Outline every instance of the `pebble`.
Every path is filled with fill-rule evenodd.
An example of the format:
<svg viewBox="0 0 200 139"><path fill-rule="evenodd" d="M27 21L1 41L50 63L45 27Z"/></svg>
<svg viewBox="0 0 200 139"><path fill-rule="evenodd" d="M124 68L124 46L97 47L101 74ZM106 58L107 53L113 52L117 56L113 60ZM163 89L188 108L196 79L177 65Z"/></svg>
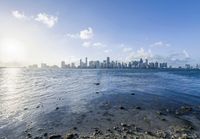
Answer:
<svg viewBox="0 0 200 139"><path fill-rule="evenodd" d="M135 93L131 93L131 95L135 95Z"/></svg>
<svg viewBox="0 0 200 139"><path fill-rule="evenodd" d="M35 108L39 108L41 106L39 105Z"/></svg>
<svg viewBox="0 0 200 139"><path fill-rule="evenodd" d="M28 110L28 108L24 108L24 110Z"/></svg>
<svg viewBox="0 0 200 139"><path fill-rule="evenodd" d="M58 108L60 107L56 107L56 110L60 109Z"/></svg>
<svg viewBox="0 0 200 139"><path fill-rule="evenodd" d="M95 85L100 85L100 83L95 83Z"/></svg>

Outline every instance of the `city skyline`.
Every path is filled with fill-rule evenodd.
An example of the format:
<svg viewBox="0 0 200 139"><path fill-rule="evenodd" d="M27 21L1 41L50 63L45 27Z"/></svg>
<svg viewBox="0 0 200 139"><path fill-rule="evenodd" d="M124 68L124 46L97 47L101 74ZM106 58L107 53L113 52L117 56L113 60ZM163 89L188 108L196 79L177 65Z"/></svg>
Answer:
<svg viewBox="0 0 200 139"><path fill-rule="evenodd" d="M118 0L114 1L108 1L104 0L100 2L87 0L83 2L80 0L70 1L58 0L60 1L47 0L36 2L32 0L28 2L24 0L20 1L14 1L9 0L5 1L0 1L1 16L0 23L0 67L4 66L8 67L19 66L25 66L36 63L49 63L50 65L59 64L62 59L70 63L73 61L78 62L81 57L87 56L94 60L97 59L102 60L108 56L119 61L126 61L135 60L141 58L156 61L165 61L173 66L183 66L186 64L196 65L196 63L200 63L200 57L198 51L200 43L199 37L200 21L199 15L200 9L200 1L194 1L180 0L176 1L170 0L166 1L148 0L137 1L127 0L123 3Z"/></svg>
<svg viewBox="0 0 200 139"><path fill-rule="evenodd" d="M196 64L195 66L188 64L183 65L185 66L179 66L177 67L170 65L169 66L167 62L151 61L147 60L149 59L144 59L140 58L139 60L134 60L126 62L122 61L118 61L110 58L111 57L105 57L107 58L102 61L98 60L88 60L88 57L85 57L85 61L82 59L79 60L79 64L74 63L76 62L66 63L65 61L61 61L60 63L60 67L59 65L49 65L46 63L41 63L39 67L38 64L33 64L28 66L28 68L40 68L44 69L49 68L54 68L73 69L159 69L169 69L175 68L194 69L200 69L200 64Z"/></svg>

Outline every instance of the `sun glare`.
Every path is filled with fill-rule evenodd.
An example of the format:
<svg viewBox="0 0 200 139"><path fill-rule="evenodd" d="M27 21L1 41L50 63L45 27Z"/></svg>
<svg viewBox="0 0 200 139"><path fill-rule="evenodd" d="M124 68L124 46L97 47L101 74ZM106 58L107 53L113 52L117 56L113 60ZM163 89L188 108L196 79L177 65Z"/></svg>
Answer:
<svg viewBox="0 0 200 139"><path fill-rule="evenodd" d="M24 44L20 41L16 39L4 39L1 41L0 50L0 57L2 61L7 62L20 62L24 60L25 60L25 53L26 55L25 51Z"/></svg>

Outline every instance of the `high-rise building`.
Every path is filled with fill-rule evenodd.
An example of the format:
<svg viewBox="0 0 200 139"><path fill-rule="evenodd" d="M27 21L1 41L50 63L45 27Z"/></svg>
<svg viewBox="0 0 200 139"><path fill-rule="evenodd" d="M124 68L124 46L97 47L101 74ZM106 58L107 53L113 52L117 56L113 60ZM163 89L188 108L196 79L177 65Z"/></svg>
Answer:
<svg viewBox="0 0 200 139"><path fill-rule="evenodd" d="M83 67L83 63L81 58L80 60L80 67L81 69Z"/></svg>
<svg viewBox="0 0 200 139"><path fill-rule="evenodd" d="M61 61L61 68L65 68L66 67L65 62L66 61Z"/></svg>
<svg viewBox="0 0 200 139"><path fill-rule="evenodd" d="M105 67L109 68L110 66L110 57L107 57L107 61L106 64L107 66Z"/></svg>
<svg viewBox="0 0 200 139"><path fill-rule="evenodd" d="M88 61L86 56L85 61L85 67L89 66L88 65Z"/></svg>

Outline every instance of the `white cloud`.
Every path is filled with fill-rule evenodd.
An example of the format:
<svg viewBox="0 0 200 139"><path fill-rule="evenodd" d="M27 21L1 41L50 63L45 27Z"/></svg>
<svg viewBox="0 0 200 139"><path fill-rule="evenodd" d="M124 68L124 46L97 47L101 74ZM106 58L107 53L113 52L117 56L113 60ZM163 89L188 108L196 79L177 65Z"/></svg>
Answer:
<svg viewBox="0 0 200 139"><path fill-rule="evenodd" d="M80 32L80 38L83 40L87 40L92 39L94 35L93 30L91 27L87 27L89 28L81 31Z"/></svg>
<svg viewBox="0 0 200 139"><path fill-rule="evenodd" d="M57 23L58 19L59 18L51 15L49 15L45 13L39 13L35 19L35 20L44 24L48 26L47 27L51 28Z"/></svg>
<svg viewBox="0 0 200 139"><path fill-rule="evenodd" d="M150 45L150 47L156 47L159 48L157 47L161 48L165 47L169 47L171 45L169 43L165 43L161 41L157 41L159 42L156 42Z"/></svg>
<svg viewBox="0 0 200 139"><path fill-rule="evenodd" d="M154 56L153 55L150 49L147 51L146 51L142 48L138 49L135 53L135 51L133 51L130 53L129 54L126 58L126 60L133 60L142 58L145 59L150 59Z"/></svg>
<svg viewBox="0 0 200 139"><path fill-rule="evenodd" d="M25 15L24 12L20 12L16 10L14 11L12 11L12 14L15 18L19 19L23 19L27 17Z"/></svg>
<svg viewBox="0 0 200 139"><path fill-rule="evenodd" d="M132 50L133 49L129 47L125 47L124 49L123 47L123 52L131 52Z"/></svg>

